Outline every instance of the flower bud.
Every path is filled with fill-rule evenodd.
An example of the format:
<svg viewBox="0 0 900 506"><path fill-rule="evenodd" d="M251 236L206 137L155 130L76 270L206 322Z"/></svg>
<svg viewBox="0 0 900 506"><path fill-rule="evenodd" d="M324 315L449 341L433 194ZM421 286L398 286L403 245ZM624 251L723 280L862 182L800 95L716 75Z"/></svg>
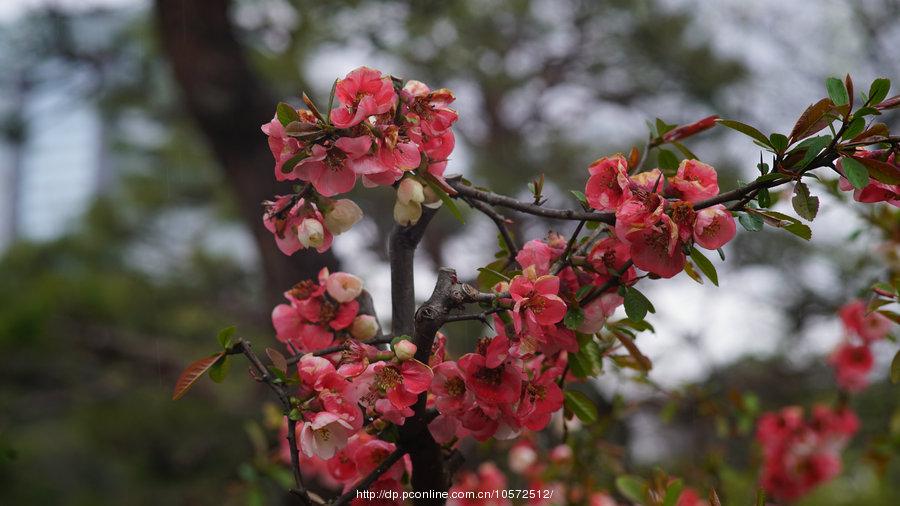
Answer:
<svg viewBox="0 0 900 506"><path fill-rule="evenodd" d="M562 464L567 463L572 460L573 454L571 447L565 444L560 444L553 448L550 453L550 461L556 464Z"/></svg>
<svg viewBox="0 0 900 506"><path fill-rule="evenodd" d="M420 204L425 201L424 187L420 182L412 178L406 178L401 181L397 191L397 200L405 204L415 203Z"/></svg>
<svg viewBox="0 0 900 506"><path fill-rule="evenodd" d="M434 190L429 186L424 186L424 198L423 205L428 208L435 209L439 208L443 203L443 202Z"/></svg>
<svg viewBox="0 0 900 506"><path fill-rule="evenodd" d="M327 293L336 301L340 303L346 303L356 298L361 294L363 287L363 283L360 278L351 274L343 272L336 272L329 275L325 284Z"/></svg>
<svg viewBox="0 0 900 506"><path fill-rule="evenodd" d="M395 221L402 226L414 225L420 219L422 212L421 204L414 202L406 203L402 202L398 199L395 204L393 213Z"/></svg>
<svg viewBox="0 0 900 506"><path fill-rule="evenodd" d="M362 314L355 317L350 327L349 332L355 339L362 340L367 340L372 338L378 333L378 323L375 317L371 315Z"/></svg>
<svg viewBox="0 0 900 506"><path fill-rule="evenodd" d="M312 247L317 248L321 246L324 242L324 228L321 222L315 219L309 218L305 218L298 227L298 237L301 244L306 248Z"/></svg>
<svg viewBox="0 0 900 506"><path fill-rule="evenodd" d="M403 339L393 345L393 350L395 355L399 361L405 361L413 358L417 349L416 345L409 340Z"/></svg>
<svg viewBox="0 0 900 506"><path fill-rule="evenodd" d="M338 235L350 229L351 227L362 219L363 214L360 208L356 203L349 199L341 199L334 202L331 208L325 213L324 218L325 225L333 234Z"/></svg>

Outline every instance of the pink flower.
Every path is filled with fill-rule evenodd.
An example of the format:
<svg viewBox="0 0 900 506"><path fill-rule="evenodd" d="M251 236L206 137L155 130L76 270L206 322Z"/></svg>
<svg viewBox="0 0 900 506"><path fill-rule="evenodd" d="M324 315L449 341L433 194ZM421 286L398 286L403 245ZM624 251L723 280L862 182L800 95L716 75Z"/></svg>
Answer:
<svg viewBox="0 0 900 506"><path fill-rule="evenodd" d="M418 81L410 80L405 85L402 92L402 99L404 103L406 119L421 129L424 134L431 136L437 136L447 131L458 119L458 114L447 106L455 100L453 93L447 89L442 89L431 91L427 85Z"/></svg>
<svg viewBox="0 0 900 506"><path fill-rule="evenodd" d="M476 473L470 472L461 473L460 478L450 490L454 497L447 501L447 506L509 506L511 503L509 499L504 499L499 496L498 491L507 489L506 477L493 463L485 462L480 465ZM472 496L477 498L466 498L465 492L473 492Z"/></svg>
<svg viewBox="0 0 900 506"><path fill-rule="evenodd" d="M523 269L533 265L537 273L542 275L549 274L550 266L555 256L554 251L545 242L538 240L530 240L521 248L516 257L516 260Z"/></svg>
<svg viewBox="0 0 900 506"><path fill-rule="evenodd" d="M630 257L628 244L621 241L614 234L599 241L591 250L587 256L587 260L596 273L594 284L598 286L602 285L613 278L621 275L625 282L633 280L635 276L633 267L624 268Z"/></svg>
<svg viewBox="0 0 900 506"><path fill-rule="evenodd" d="M551 415L563 407L563 393L557 383L557 379L561 371L555 368L551 367L533 379L525 383L524 393L518 407L517 415L523 426L531 430L538 431L546 427L550 420Z"/></svg>
<svg viewBox="0 0 900 506"><path fill-rule="evenodd" d="M262 125L261 129L268 137L268 143L271 151L276 162L275 167L275 173L276 177L282 172L282 168L285 163L299 153L302 147L299 141L292 137L287 136L285 132L284 127L275 116L269 123Z"/></svg>
<svg viewBox="0 0 900 506"><path fill-rule="evenodd" d="M435 406L440 413L447 414L458 414L471 407L474 401L473 394L468 389L462 372L456 362L448 361L438 364L433 368L434 376L431 383L431 391L435 397Z"/></svg>
<svg viewBox="0 0 900 506"><path fill-rule="evenodd" d="M577 329L580 333L593 334L599 332L605 324L607 320L624 301L622 297L614 292L604 294L592 301L587 305L582 308L584 315L584 319Z"/></svg>
<svg viewBox="0 0 900 506"><path fill-rule="evenodd" d="M842 159L839 159L836 165L837 169L842 175L839 181L839 189L843 191L853 190L853 199L862 203L869 203L886 202L896 207L900 207L900 185L891 185L875 180L874 178L870 179L869 184L862 189L856 189L844 176ZM855 158L863 158L878 159L884 156L884 150L864 150L860 149L854 155ZM895 153L891 153L888 157L885 163L895 168L895 171L900 172L900 168L897 166Z"/></svg>
<svg viewBox="0 0 900 506"><path fill-rule="evenodd" d="M264 203L266 209L263 218L264 225L275 237L276 243L283 254L290 255L301 249L312 247L321 253L329 249L333 240L332 234L323 224L324 219L315 204L308 202L304 199L296 199L292 196L277 196L275 200Z"/></svg>
<svg viewBox="0 0 900 506"><path fill-rule="evenodd" d="M365 476L369 474L385 461L390 454L396 449L396 446L392 443L378 439L371 439L358 447L353 456L356 463L357 471L360 476ZM405 472L402 460L398 460L386 471L381 475L381 479L390 479L399 480Z"/></svg>
<svg viewBox="0 0 900 506"><path fill-rule="evenodd" d="M629 234L638 230L647 228L658 222L665 210L666 201L660 194L651 192L636 184L632 184L625 189L622 200L616 211L615 235L624 242L629 242Z"/></svg>
<svg viewBox="0 0 900 506"><path fill-rule="evenodd" d="M539 327L543 325L552 325L562 320L565 315L567 307L564 301L557 295L559 290L559 278L551 275L537 276L534 266L524 269L523 274L515 277L511 281L509 290L515 304L513 310L513 320L517 332L521 332L523 316L530 331L541 334Z"/></svg>
<svg viewBox="0 0 900 506"><path fill-rule="evenodd" d="M427 390L433 378L433 372L428 366L416 360L408 360L399 365L382 361L370 365L366 371L358 380L365 384L369 384L371 389L380 394L384 394L393 406L401 409L413 405L417 400L419 394Z"/></svg>
<svg viewBox="0 0 900 506"><path fill-rule="evenodd" d="M708 506L707 502L701 498L697 491L691 488L686 488L681 492L675 506Z"/></svg>
<svg viewBox="0 0 900 506"><path fill-rule="evenodd" d="M585 193L589 205L599 211L615 210L622 203L624 189L628 183L627 162L622 154L617 154L611 157L603 157L593 162L588 168L590 175L585 188Z"/></svg>
<svg viewBox="0 0 900 506"><path fill-rule="evenodd" d="M350 72L344 79L338 81L335 90L335 97L341 105L330 112L331 122L338 128L348 128L358 124L368 117L388 112L393 106L397 97L390 79L384 76L377 70L366 67L360 67Z"/></svg>
<svg viewBox="0 0 900 506"><path fill-rule="evenodd" d="M670 184L675 193L683 199L693 203L708 198L716 196L719 191L717 180L717 174L714 168L697 160L686 159L682 161L678 168L676 175L671 179Z"/></svg>
<svg viewBox="0 0 900 506"><path fill-rule="evenodd" d="M635 266L645 271L650 272L664 278L671 278L683 270L686 259L683 249L683 244L679 239L677 227L667 215L662 215L658 224L632 232L626 237L630 243L630 254Z"/></svg>
<svg viewBox="0 0 900 506"><path fill-rule="evenodd" d="M850 392L856 392L865 388L868 383L868 376L874 364L874 358L868 345L855 346L849 343L844 343L835 350L829 359L829 363L836 369L837 381L839 386L843 389Z"/></svg>
<svg viewBox="0 0 900 506"><path fill-rule="evenodd" d="M857 335L866 342L871 342L879 340L885 337L891 329L892 321L885 316L879 313L875 312L868 313L865 302L857 299L846 304L840 309L839 313L844 326L847 332Z"/></svg>
<svg viewBox="0 0 900 506"><path fill-rule="evenodd" d="M697 214L693 229L693 234L695 241L702 247L711 250L715 250L723 246L735 236L736 232L736 226L733 218L730 212L724 206L720 204L700 210Z"/></svg>
<svg viewBox="0 0 900 506"><path fill-rule="evenodd" d="M355 431L347 420L333 413L325 411L313 414L310 420L304 422L301 429L300 440L301 449L306 456L316 456L323 459L330 459L338 450L346 445L349 437Z"/></svg>
<svg viewBox="0 0 900 506"><path fill-rule="evenodd" d="M294 168L292 172L279 179L298 179L312 183L318 193L325 197L329 197L350 191L355 185L357 175L363 166L358 162L369 153L373 140L367 135L356 137L341 137L328 145L317 144L312 147L310 156L300 161Z"/></svg>
<svg viewBox="0 0 900 506"><path fill-rule="evenodd" d="M652 169L652 170L639 173L631 177L631 181L649 192L662 192L665 181L665 179L659 169Z"/></svg>
<svg viewBox="0 0 900 506"><path fill-rule="evenodd" d="M485 363L485 356L474 353L469 353L458 359L458 365L463 374L467 390L471 391L483 407L495 408L502 404L509 404L514 402L519 398L522 379L522 370L510 362L505 363L495 368L488 368Z"/></svg>

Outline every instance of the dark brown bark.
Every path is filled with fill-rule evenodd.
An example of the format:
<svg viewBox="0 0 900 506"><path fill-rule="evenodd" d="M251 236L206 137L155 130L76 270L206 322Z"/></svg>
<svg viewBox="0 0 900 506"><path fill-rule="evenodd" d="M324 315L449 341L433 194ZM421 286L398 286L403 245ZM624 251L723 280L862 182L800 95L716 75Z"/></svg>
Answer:
<svg viewBox="0 0 900 506"><path fill-rule="evenodd" d="M261 226L262 202L279 193L290 192L290 185L278 186L271 171L273 160L259 126L272 118L276 99L247 61L228 16L230 0L154 0L159 39L171 65L174 77L181 90L185 106L208 143L236 197L241 216L252 232L261 256L269 299L276 300L285 288L302 279L313 278L321 267L337 268L337 261L331 251L321 255L311 250L300 251L291 257L284 256L277 248L271 234Z"/></svg>

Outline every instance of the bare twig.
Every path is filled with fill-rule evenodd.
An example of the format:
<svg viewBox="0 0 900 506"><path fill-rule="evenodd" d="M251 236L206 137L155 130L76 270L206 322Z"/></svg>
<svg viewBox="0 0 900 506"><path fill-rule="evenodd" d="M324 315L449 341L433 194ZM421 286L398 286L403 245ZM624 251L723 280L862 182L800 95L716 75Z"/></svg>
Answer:
<svg viewBox="0 0 900 506"><path fill-rule="evenodd" d="M471 198L464 198L464 201L472 207L484 214L494 222L506 245L509 256L510 262L514 262L519 249L507 225L510 221L489 205L484 202Z"/></svg>

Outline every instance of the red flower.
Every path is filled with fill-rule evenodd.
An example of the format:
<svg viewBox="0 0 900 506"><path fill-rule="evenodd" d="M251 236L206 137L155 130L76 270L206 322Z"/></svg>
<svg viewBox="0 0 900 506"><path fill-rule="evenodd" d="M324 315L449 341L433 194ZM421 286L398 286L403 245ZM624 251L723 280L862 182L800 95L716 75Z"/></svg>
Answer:
<svg viewBox="0 0 900 506"><path fill-rule="evenodd" d="M562 320L566 312L566 303L558 296L559 288L559 278L551 275L538 276L533 265L524 270L522 275L515 276L510 283L509 291L514 301L513 314L513 319L516 331L521 332L523 315L527 327L531 333L539 336L543 334L539 327L543 325L552 325Z"/></svg>
<svg viewBox="0 0 900 506"><path fill-rule="evenodd" d="M855 346L849 343L844 343L834 351L829 359L830 364L835 367L838 385L843 389L850 392L856 392L865 388L868 383L868 376L874 364L874 358L868 345Z"/></svg>
<svg viewBox="0 0 900 506"><path fill-rule="evenodd" d="M397 97L390 79L384 76L377 70L366 67L360 67L350 72L345 78L338 81L335 90L335 97L341 105L330 112L331 121L337 128L348 128L358 124L368 117L388 112L393 106Z"/></svg>
<svg viewBox="0 0 900 506"><path fill-rule="evenodd" d="M879 340L885 337L891 329L892 321L885 316L876 312L868 312L865 302L861 300L854 300L841 307L839 313L846 331L856 335L866 342L871 342Z"/></svg>
<svg viewBox="0 0 900 506"><path fill-rule="evenodd" d="M611 157L603 157L593 162L588 168L590 175L585 188L585 194L589 205L593 208L600 211L609 211L614 210L622 203L624 189L629 184L627 172L627 161L620 153Z"/></svg>
<svg viewBox="0 0 900 506"><path fill-rule="evenodd" d="M734 238L736 231L736 227L735 222L730 212L724 206L720 204L701 210L697 214L693 229L693 236L697 243L702 247L711 250L718 249Z"/></svg>
<svg viewBox="0 0 900 506"><path fill-rule="evenodd" d="M676 175L670 180L670 184L675 193L683 199L691 202L695 202L716 196L719 192L719 188L717 182L717 174L714 168L697 160L687 159L682 161L678 168Z"/></svg>
<svg viewBox="0 0 900 506"><path fill-rule="evenodd" d="M683 244L679 239L678 228L667 215L661 215L658 223L649 227L639 229L629 234L627 238L630 243L629 251L635 266L645 271L650 272L664 278L671 278L683 270L686 259L683 249Z"/></svg>
<svg viewBox="0 0 900 506"><path fill-rule="evenodd" d="M522 380L522 373L520 368L511 362L507 362L495 368L486 367L484 356L476 353L470 353L461 357L458 361L458 365L464 376L466 387L474 394L477 401L485 408L496 409L500 404L512 404L519 398Z"/></svg>

